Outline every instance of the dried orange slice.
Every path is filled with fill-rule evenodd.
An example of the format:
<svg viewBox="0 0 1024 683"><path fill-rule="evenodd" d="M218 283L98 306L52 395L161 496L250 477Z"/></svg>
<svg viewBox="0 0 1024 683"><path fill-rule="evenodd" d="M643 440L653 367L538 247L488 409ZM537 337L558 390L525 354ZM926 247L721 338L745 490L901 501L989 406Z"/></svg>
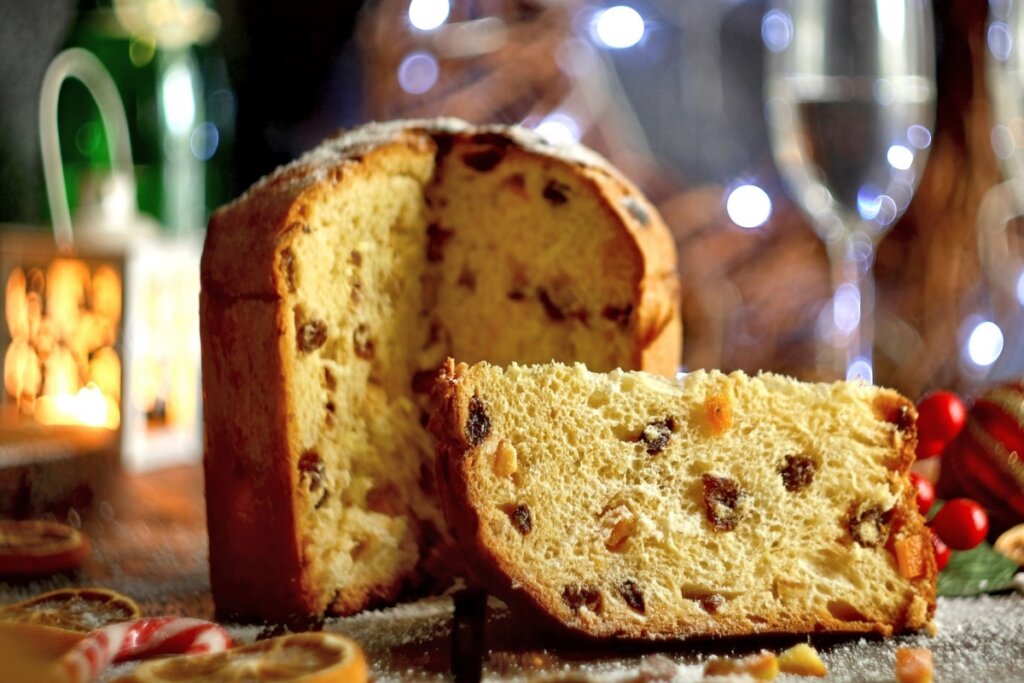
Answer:
<svg viewBox="0 0 1024 683"><path fill-rule="evenodd" d="M1024 566L1024 523L1011 528L1003 533L996 541L993 546L995 550L1009 559L1014 561L1019 565Z"/></svg>
<svg viewBox="0 0 1024 683"><path fill-rule="evenodd" d="M44 593L24 601L0 607L0 621L32 624L51 627L84 634L107 625L136 619L142 614L139 606L130 598L114 591L97 588L67 588Z"/></svg>
<svg viewBox="0 0 1024 683"><path fill-rule="evenodd" d="M326 632L314 632L288 635L243 646L215 654L180 656L147 662L141 665L127 677L118 679L117 683L185 683L203 681L214 683L225 683L245 681L291 681L295 683L366 683L368 674L365 658L358 644L341 634Z"/></svg>
<svg viewBox="0 0 1024 683"><path fill-rule="evenodd" d="M36 575L68 570L81 566L89 555L89 545L86 537L73 527L58 522L42 520L0 520L0 575Z"/></svg>

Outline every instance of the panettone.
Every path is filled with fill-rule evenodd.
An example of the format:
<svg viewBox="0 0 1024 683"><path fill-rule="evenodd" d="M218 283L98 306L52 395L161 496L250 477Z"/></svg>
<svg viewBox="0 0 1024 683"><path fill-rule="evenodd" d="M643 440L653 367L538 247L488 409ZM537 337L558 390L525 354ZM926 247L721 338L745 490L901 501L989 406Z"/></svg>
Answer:
<svg viewBox="0 0 1024 683"><path fill-rule="evenodd" d="M456 555L443 552L446 531L431 480L434 445L426 429L425 403L435 373L447 355L499 363L579 360L596 369L635 368L671 375L678 367L681 339L674 245L655 209L603 159L580 147L550 146L528 130L499 127L473 128L452 119L372 124L333 138L294 163L278 170L212 216L202 261L201 321L206 442L205 467L212 586L218 615L233 618L278 620L352 611L394 599L404 590L451 573Z"/></svg>
<svg viewBox="0 0 1024 683"><path fill-rule="evenodd" d="M875 632L882 634L929 629L935 608L936 563L908 473L916 442L916 412L912 403L893 391L861 383L809 384L770 374L750 378L742 373L694 372L677 382L638 372L591 373L581 364L496 367L483 362L470 367L449 361L434 390L435 409L430 425L439 442L437 479L445 514L476 581L514 606L591 637L682 638L764 633Z"/></svg>

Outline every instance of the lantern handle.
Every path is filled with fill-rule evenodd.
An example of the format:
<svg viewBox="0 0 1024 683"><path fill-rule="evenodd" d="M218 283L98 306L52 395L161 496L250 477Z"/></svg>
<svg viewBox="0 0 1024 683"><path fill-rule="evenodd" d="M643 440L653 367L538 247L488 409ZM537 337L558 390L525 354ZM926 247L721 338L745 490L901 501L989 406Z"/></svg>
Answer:
<svg viewBox="0 0 1024 683"><path fill-rule="evenodd" d="M113 172L127 181L131 198L135 197L136 187L127 120L120 95L112 78L101 62L91 53L81 48L69 48L59 53L50 64L44 76L41 89L39 120L41 150L44 174L55 239L60 250L70 250L73 246L73 230L59 141L58 120L58 101L61 88L68 78L75 78L82 83L96 102L108 142L108 150Z"/></svg>

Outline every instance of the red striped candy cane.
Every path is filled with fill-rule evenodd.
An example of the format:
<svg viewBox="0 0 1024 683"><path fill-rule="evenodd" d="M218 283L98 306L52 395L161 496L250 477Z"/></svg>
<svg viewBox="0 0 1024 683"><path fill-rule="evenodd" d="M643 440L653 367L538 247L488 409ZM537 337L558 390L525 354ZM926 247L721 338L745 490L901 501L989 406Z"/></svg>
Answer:
<svg viewBox="0 0 1024 683"><path fill-rule="evenodd" d="M68 683L88 683L93 680L108 666L112 663L162 654L196 654L224 651L232 646L232 639L219 624L197 619L170 617L152 617L106 626L90 633L62 658L59 665Z"/></svg>

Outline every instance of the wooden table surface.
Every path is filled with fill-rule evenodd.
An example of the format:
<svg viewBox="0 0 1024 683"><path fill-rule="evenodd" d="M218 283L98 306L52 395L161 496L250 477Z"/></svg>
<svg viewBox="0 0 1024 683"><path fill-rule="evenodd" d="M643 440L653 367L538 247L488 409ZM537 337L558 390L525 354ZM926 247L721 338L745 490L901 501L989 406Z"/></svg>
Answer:
<svg viewBox="0 0 1024 683"><path fill-rule="evenodd" d="M495 601L489 601L486 618L479 596L463 592L458 602L448 595L329 621L322 627L347 633L362 644L376 680L471 680L481 673L488 680L578 680L645 681L655 680L700 681L703 663L712 654L755 652L765 647L776 650L807 637L671 644L612 645L571 643L536 631ZM144 475L119 475L105 497L94 500L88 513L70 512L69 521L79 523L94 543L91 557L80 572L28 582L0 582L0 605L54 588L71 585L102 586L123 592L137 600L147 615L167 614L212 619L214 614L207 569L207 542L201 468L179 467ZM940 600L938 616L939 636L914 635L886 640L866 638L814 638L834 681L892 681L895 648L903 646L928 647L934 652L939 681L1024 681L1024 595L1007 595ZM247 641L275 633L274 627L227 625L238 640ZM808 680L782 676L778 680Z"/></svg>

